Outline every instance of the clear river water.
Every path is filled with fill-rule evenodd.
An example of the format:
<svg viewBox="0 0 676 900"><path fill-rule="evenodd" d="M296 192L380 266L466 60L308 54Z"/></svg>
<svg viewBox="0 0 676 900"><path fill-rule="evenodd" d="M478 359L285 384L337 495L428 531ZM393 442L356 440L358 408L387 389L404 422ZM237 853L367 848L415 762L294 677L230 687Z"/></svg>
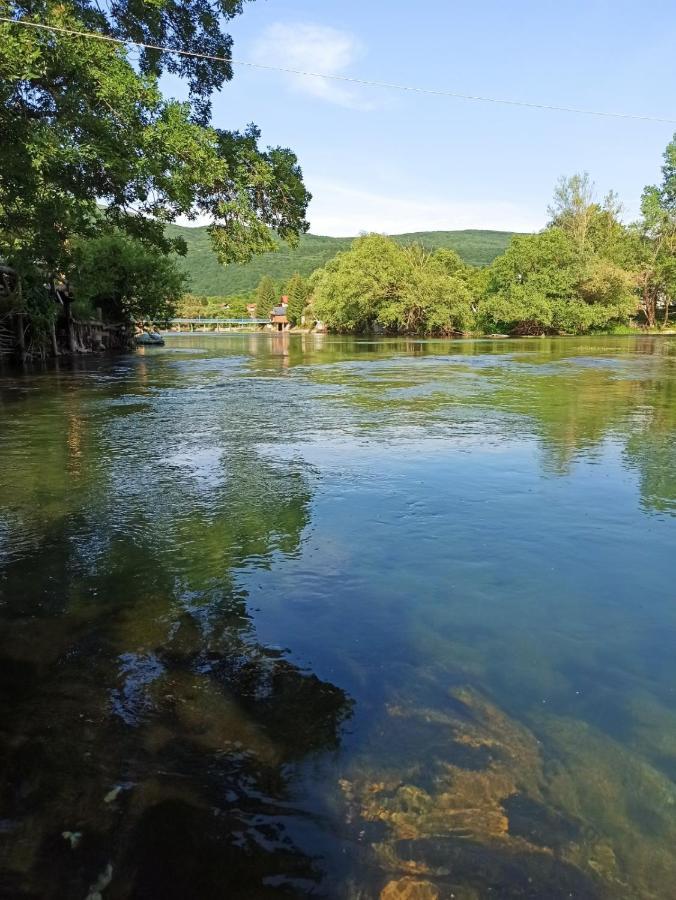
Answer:
<svg viewBox="0 0 676 900"><path fill-rule="evenodd" d="M676 890L676 340L664 337L434 341L275 335L171 336L165 346L118 357L91 357L0 374L0 896L11 898L228 898L325 897L349 900L480 900L484 898L671 898Z"/></svg>

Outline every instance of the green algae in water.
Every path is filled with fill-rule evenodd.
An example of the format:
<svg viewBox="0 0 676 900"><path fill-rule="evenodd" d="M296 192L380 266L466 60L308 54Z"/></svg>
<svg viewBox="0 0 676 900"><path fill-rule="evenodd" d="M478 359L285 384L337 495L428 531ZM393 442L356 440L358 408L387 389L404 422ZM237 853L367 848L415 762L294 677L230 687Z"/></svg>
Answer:
<svg viewBox="0 0 676 900"><path fill-rule="evenodd" d="M0 375L0 688L3 701L0 894L15 897L298 897L395 898L564 897L662 898L673 890L676 829L676 663L672 651L676 616L671 559L676 538L676 348L669 339L631 337L509 341L366 341L276 335L176 338L161 352Z"/></svg>

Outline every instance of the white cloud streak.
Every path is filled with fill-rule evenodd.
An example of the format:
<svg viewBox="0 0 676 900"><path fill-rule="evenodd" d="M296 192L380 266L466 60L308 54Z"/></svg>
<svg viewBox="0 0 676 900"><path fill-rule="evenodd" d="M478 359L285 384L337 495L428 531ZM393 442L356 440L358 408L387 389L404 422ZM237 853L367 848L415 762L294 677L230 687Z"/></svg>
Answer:
<svg viewBox="0 0 676 900"><path fill-rule="evenodd" d="M367 231L392 235L423 231L477 229L524 232L533 232L542 229L546 223L546 216L518 204L509 202L469 202L420 197L416 198L375 193L346 185L320 176L316 177L306 174L305 180L313 196L308 214L311 234L341 237L353 237ZM190 226L210 224L211 219L200 216L196 222L179 217L178 224Z"/></svg>
<svg viewBox="0 0 676 900"><path fill-rule="evenodd" d="M351 187L320 177L307 176L306 180L314 198L309 211L312 233L333 236L353 236L365 231L393 234L432 230L485 229L529 232L541 229L545 224L544 217L516 204L507 202L459 202L452 200L407 197L379 194Z"/></svg>
<svg viewBox="0 0 676 900"><path fill-rule="evenodd" d="M343 74L364 51L360 43L352 34L331 27L307 23L287 24L277 23L268 27L256 42L253 49L253 60L259 64L284 66L310 72L322 72L328 75ZM373 106L364 100L357 89L343 86L323 78L288 74L285 79L294 90L324 101L353 109L367 110Z"/></svg>

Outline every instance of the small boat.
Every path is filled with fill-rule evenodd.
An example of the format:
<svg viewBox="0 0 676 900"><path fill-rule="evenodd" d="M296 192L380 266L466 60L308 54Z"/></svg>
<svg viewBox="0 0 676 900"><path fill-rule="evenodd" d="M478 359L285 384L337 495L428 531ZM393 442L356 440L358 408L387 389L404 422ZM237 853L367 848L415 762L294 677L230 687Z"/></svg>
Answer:
<svg viewBox="0 0 676 900"><path fill-rule="evenodd" d="M147 332L143 331L136 335L135 340L137 346L164 346L165 342L163 337L157 332Z"/></svg>

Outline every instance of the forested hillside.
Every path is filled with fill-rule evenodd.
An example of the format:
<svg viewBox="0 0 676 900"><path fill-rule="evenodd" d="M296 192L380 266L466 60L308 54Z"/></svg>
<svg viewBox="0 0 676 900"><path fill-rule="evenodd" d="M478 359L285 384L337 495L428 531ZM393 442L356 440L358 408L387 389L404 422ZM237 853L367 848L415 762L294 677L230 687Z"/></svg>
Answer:
<svg viewBox="0 0 676 900"><path fill-rule="evenodd" d="M212 249L206 227L193 228L169 225L167 231L169 237L182 237L188 245L188 254L180 262L189 279L188 291L199 296L228 296L245 294L254 291L262 276L269 275L276 282L285 281L296 272L306 276L324 265L339 252L350 248L353 238L336 238L309 234L301 236L299 245L295 250L282 243L278 252L261 254L247 264L231 264L226 267L220 265ZM428 249L448 248L457 251L464 261L475 266L487 265L506 249L512 233L498 231L467 230L463 231L433 231L398 235L393 237L397 243L408 245L416 242Z"/></svg>

